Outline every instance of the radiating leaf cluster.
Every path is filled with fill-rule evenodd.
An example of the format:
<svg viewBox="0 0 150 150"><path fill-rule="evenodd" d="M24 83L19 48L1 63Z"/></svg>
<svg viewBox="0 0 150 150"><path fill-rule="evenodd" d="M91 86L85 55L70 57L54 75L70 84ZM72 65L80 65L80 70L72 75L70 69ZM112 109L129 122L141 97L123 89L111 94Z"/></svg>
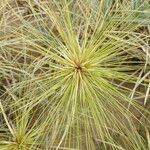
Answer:
<svg viewBox="0 0 150 150"><path fill-rule="evenodd" d="M18 1L14 0L14 3L7 1L1 4L0 14L1 18L0 23L0 114L0 149L5 150L47 150L51 149L76 150L128 150L145 150L150 149L149 135L150 125L149 115L150 69L149 32L149 14L149 2L145 0L143 5L134 1L108 0L104 1L92 0L58 0L46 1L38 0L32 1L28 0L22 1Z"/></svg>

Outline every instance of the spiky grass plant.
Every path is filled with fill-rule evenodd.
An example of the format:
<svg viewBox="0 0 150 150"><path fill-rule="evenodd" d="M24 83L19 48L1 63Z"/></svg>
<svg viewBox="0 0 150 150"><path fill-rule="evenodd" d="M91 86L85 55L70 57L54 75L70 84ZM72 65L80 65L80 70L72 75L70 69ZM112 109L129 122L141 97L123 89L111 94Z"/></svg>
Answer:
<svg viewBox="0 0 150 150"><path fill-rule="evenodd" d="M142 121L138 119L139 114L149 124L147 115L150 112L141 105L132 97L143 97L143 93L133 87L138 82L139 72L143 67L145 62L138 58L142 51L139 51L139 41L144 40L149 37L143 35L140 40L137 37L140 24L145 22L140 19L141 12L131 9L131 3L127 1L123 2L119 1L111 3L100 1L79 0L73 1L68 0L57 1L53 0L51 1L26 1L26 11L20 6L11 6L8 2L7 6L12 13L15 19L10 22L16 25L6 24L2 28L12 29L5 33L0 44L0 65L0 70L3 87L0 105L1 115L0 147L4 150L32 150L37 149L46 150L53 149L84 150L107 149L114 150L119 149L123 150L128 149L149 149L149 141L148 127ZM146 87L149 82L148 78L142 78L144 82L139 83L141 87ZM137 126L144 128L146 132L141 134Z"/></svg>

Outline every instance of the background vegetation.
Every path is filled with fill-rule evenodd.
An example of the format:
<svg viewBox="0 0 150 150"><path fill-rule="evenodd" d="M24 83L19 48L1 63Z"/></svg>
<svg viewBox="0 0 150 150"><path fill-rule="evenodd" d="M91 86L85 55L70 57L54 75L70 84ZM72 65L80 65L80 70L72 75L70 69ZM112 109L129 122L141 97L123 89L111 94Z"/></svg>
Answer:
<svg viewBox="0 0 150 150"><path fill-rule="evenodd" d="M0 3L0 150L87 150L150 150L150 57L150 4L149 0L2 0Z"/></svg>

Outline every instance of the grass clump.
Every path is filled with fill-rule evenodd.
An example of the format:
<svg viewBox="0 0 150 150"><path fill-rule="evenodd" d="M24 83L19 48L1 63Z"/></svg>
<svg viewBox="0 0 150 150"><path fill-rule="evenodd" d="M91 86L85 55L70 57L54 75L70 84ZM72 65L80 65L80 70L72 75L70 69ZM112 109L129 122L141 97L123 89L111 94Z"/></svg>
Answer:
<svg viewBox="0 0 150 150"><path fill-rule="evenodd" d="M147 28L148 11L138 10L144 8L144 6L132 7L130 1L118 1L114 2L94 1L85 0L84 2L79 0L47 1L14 1L14 3L7 2L5 6L6 8L4 15L10 15L10 11L13 17L5 22L5 17L2 17L1 21L0 64L1 87L0 118L1 125L0 138L0 147L4 150L32 150L36 149L43 150L55 149L82 150L94 150L98 149L123 150L127 149L140 150L145 150L150 148L149 137L149 76L149 58L148 43L149 35L145 32Z"/></svg>

